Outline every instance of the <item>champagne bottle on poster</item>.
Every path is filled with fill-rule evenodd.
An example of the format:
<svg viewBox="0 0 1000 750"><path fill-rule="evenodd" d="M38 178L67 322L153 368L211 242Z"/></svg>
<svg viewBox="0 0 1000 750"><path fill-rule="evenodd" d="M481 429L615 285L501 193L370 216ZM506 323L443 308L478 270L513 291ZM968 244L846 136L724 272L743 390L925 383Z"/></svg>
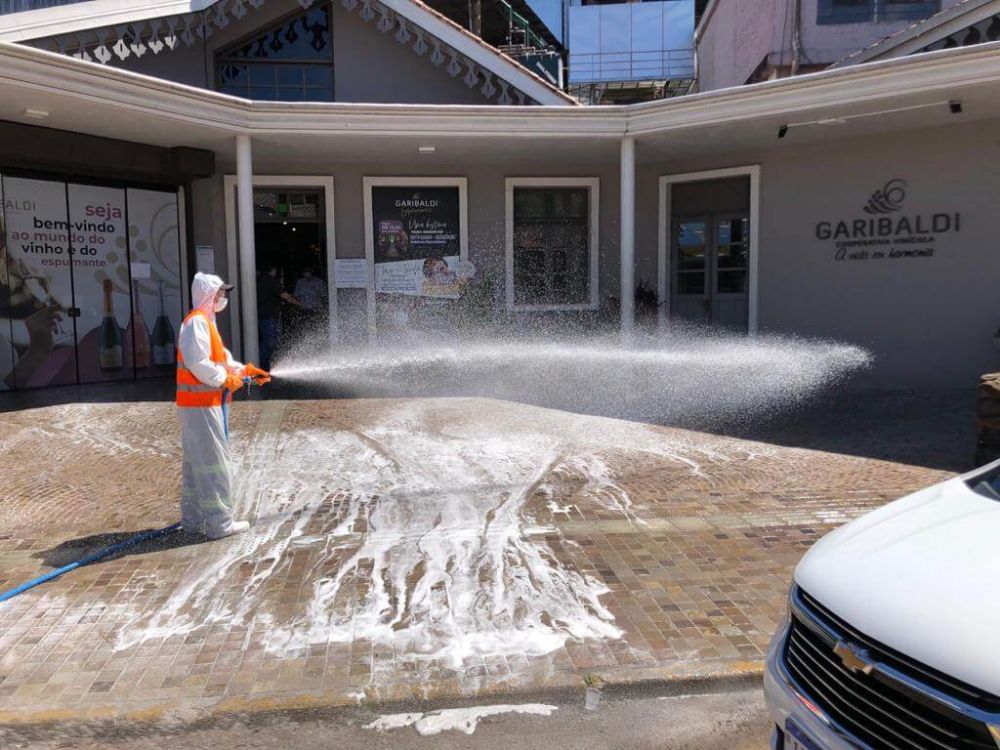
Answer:
<svg viewBox="0 0 1000 750"><path fill-rule="evenodd" d="M164 294L164 283L159 281L159 312L154 324L152 335L152 349L153 361L156 366L163 368L171 368L175 362L175 337L174 330L166 313Z"/></svg>
<svg viewBox="0 0 1000 750"><path fill-rule="evenodd" d="M109 372L114 372L122 370L124 366L124 358L122 333L115 318L113 304L113 283L107 279L103 283L104 306L103 317L99 334L99 366L102 371Z"/></svg>
<svg viewBox="0 0 1000 750"><path fill-rule="evenodd" d="M132 296L133 310L130 326L134 349L135 365L136 369L144 369L150 366L151 345L149 332L143 316L138 282L133 282L133 292Z"/></svg>

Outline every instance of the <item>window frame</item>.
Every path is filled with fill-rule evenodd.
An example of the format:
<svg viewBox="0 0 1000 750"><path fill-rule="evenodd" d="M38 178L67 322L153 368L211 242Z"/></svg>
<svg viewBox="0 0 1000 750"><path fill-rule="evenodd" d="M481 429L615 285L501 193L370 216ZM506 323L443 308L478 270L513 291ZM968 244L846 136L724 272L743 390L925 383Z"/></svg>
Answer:
<svg viewBox="0 0 1000 750"><path fill-rule="evenodd" d="M838 9L834 7L835 0L817 0L817 26L881 23L912 22L926 19L941 10L941 0L917 0L913 4L914 8L907 13L902 9L894 11L892 16L886 17L887 12L894 5L902 6L908 4L899 0L867 0L855 15L846 9Z"/></svg>
<svg viewBox="0 0 1000 750"><path fill-rule="evenodd" d="M240 96L252 101L302 102L323 101L336 101L336 80L333 14L330 4L320 4L304 9L298 7L268 24L259 27L213 51L212 56L212 67L214 74L214 91L232 96ZM301 59L297 58L279 59L262 58L258 60L232 56L233 51L260 37L282 28L294 19L303 16L316 9L326 12L329 37L329 61L325 62L321 59ZM255 100L250 97L249 67L254 65L301 66L328 67L331 76L329 100L297 99L293 100L285 99ZM248 77L245 96L224 92L221 67L226 64L248 66ZM324 87L307 87L304 83L301 89L314 88L318 89ZM275 90L282 87L275 84Z"/></svg>
<svg viewBox="0 0 1000 750"><path fill-rule="evenodd" d="M595 311L599 309L599 275L600 225L599 209L600 205L600 177L512 177L505 180L505 235L506 307L509 312L558 311ZM519 188L588 188L588 220L589 240L587 250L589 254L588 301L583 303L555 304L544 303L534 304L517 304L514 284L514 191Z"/></svg>

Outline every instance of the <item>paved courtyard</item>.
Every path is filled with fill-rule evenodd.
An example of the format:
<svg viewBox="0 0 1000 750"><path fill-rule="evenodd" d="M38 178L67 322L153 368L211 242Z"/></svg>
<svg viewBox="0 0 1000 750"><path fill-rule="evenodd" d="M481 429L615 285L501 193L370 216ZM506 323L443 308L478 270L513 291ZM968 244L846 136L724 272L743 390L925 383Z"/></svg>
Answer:
<svg viewBox="0 0 1000 750"><path fill-rule="evenodd" d="M85 718L184 716L265 708L483 696L580 686L589 672L621 684L759 672L767 642L781 619L790 571L807 548L830 529L903 494L950 476L955 467L884 460L874 448L854 455L795 447L789 433L776 429L773 443L584 416L480 398L411 400L257 401L235 405L232 429L242 515L256 520L250 534L209 544L179 533L106 562L80 569L0 605L0 724ZM176 522L179 478L178 425L172 405L164 403L54 405L0 414L0 448L5 462L0 524L0 591L131 534Z"/></svg>

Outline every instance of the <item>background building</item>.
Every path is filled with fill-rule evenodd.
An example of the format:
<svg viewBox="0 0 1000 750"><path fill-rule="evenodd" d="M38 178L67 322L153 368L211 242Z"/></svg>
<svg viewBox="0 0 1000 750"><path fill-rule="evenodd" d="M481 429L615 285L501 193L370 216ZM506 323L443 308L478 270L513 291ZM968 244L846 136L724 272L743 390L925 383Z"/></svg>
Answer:
<svg viewBox="0 0 1000 750"><path fill-rule="evenodd" d="M569 91L584 103L593 104L633 103L686 94L694 90L696 77L694 39L696 0L661 0L657 2L603 2L599 0L564 0L567 6L568 39Z"/></svg>
<svg viewBox="0 0 1000 750"><path fill-rule="evenodd" d="M698 63L699 90L705 91L741 85L823 69L867 47L952 7L970 5L969 0L711 0L695 32Z"/></svg>

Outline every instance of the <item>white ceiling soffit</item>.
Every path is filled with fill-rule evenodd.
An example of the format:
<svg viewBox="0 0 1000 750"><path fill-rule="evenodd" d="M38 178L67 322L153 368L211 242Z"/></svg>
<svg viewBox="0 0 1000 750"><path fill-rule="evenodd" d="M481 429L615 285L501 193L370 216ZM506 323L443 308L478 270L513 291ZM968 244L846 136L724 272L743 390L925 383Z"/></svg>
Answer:
<svg viewBox="0 0 1000 750"><path fill-rule="evenodd" d="M217 5L227 5L221 0L91 0L91 1L12 14L0 15L0 42L27 42L53 37L64 39L103 29L125 28L128 38L137 37L129 46L138 43L144 51L146 47L134 32L137 23L196 15ZM579 106L579 102L460 26L417 0L370 0L370 6L379 6L424 31L467 60L512 86L520 103L520 94L542 105ZM232 11L238 17L247 10L261 6L265 0L229 0L240 7ZM346 9L353 10L358 4L358 0L341 0ZM316 0L297 0L303 8L311 7ZM485 86L492 88L490 76L486 76ZM189 31L198 32L193 26Z"/></svg>
<svg viewBox="0 0 1000 750"><path fill-rule="evenodd" d="M863 49L853 53L830 66L834 68L845 67L878 60L909 55L918 52L935 43L944 40L950 35L990 19L1000 12L1000 0L963 0L956 4L882 39Z"/></svg>
<svg viewBox="0 0 1000 750"><path fill-rule="evenodd" d="M95 29L100 27L131 23L159 18L200 12L214 5L217 0L91 0L83 2L9 14L0 15L0 41L24 42L46 37Z"/></svg>
<svg viewBox="0 0 1000 750"><path fill-rule="evenodd" d="M828 117L843 109L872 112L903 97L947 100L967 89L996 90L1000 85L1000 42L889 60L655 102L625 106L539 107L444 105L374 105L368 104L255 102L32 48L0 42L0 103L32 93L51 99L67 112L75 101L104 104L107 108L210 129L221 134L304 134L355 133L367 136L413 134L519 138L616 138L691 130L714 124L740 129L742 123L766 119L799 117L817 111Z"/></svg>

